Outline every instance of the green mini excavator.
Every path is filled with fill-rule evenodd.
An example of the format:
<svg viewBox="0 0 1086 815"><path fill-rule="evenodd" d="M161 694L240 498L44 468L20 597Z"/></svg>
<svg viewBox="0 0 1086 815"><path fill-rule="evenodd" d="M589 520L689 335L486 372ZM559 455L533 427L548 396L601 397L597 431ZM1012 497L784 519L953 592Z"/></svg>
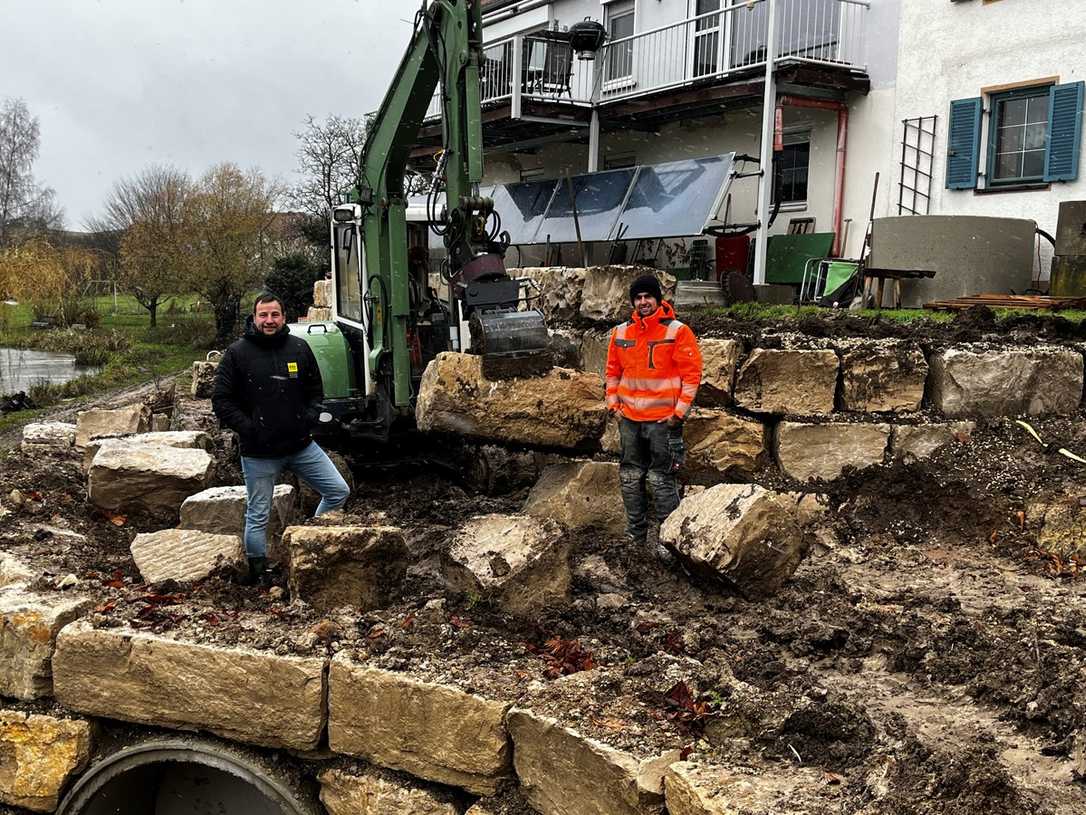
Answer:
<svg viewBox="0 0 1086 815"><path fill-rule="evenodd" d="M537 373L550 367L547 330L541 312L527 307L525 284L508 276L503 259L509 243L491 199L479 195L483 163L479 70L483 58L480 0L426 0L416 15L412 40L369 131L358 184L345 204L335 207L330 224L333 278L330 321L293 324L290 329L309 343L317 357L324 383L326 432L356 439L386 440L395 425L413 421L415 400L424 368L439 352L463 350L481 354L484 373L491 378ZM437 90L444 138L425 212L410 212L405 191L405 171L409 154ZM440 271L448 292L442 297L431 284L428 229L441 236L446 252Z"/></svg>

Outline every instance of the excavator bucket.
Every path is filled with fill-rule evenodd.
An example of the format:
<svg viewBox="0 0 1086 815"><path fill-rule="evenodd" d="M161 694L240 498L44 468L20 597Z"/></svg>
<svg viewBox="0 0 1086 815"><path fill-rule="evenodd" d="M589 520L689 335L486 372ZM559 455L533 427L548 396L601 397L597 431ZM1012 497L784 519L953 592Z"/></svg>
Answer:
<svg viewBox="0 0 1086 815"><path fill-rule="evenodd" d="M553 366L553 355L549 345L549 336L543 316L538 310L517 311L511 310L496 310L473 313L469 321L472 351L482 356L482 369L484 377L492 380L545 375Z"/></svg>

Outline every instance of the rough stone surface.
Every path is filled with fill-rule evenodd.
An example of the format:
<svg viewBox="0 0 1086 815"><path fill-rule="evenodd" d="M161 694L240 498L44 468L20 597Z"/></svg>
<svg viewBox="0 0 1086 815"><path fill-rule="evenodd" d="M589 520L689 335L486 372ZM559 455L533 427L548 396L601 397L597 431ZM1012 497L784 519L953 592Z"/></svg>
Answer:
<svg viewBox="0 0 1086 815"><path fill-rule="evenodd" d="M241 537L186 529L168 529L155 532L137 534L129 548L142 578L149 583L155 583L170 579L180 582L193 582L203 579L219 569L227 569L240 573L245 569L247 562Z"/></svg>
<svg viewBox="0 0 1086 815"><path fill-rule="evenodd" d="M968 444L976 424L970 420L957 422L914 425L895 425L892 432L891 447L893 458L908 461L915 461L927 459L940 449L951 444Z"/></svg>
<svg viewBox="0 0 1086 815"><path fill-rule="evenodd" d="M665 299L672 300L677 281L675 277L665 272L645 267L631 266L600 266L586 268L580 304L580 317L595 321L618 322L628 319L632 311L629 289L634 280L644 274L654 274L660 282Z"/></svg>
<svg viewBox="0 0 1086 815"><path fill-rule="evenodd" d="M63 627L77 618L91 606L90 602L82 598L59 595L38 595L14 583L0 590L0 696L28 700L50 696L53 691L52 662L57 634Z"/></svg>
<svg viewBox="0 0 1086 815"><path fill-rule="evenodd" d="M332 308L312 306L308 308L306 316L303 322L317 322L328 321L332 319Z"/></svg>
<svg viewBox="0 0 1086 815"><path fill-rule="evenodd" d="M1038 501L1030 504L1027 510L1027 516L1030 521L1041 526L1037 536L1038 548L1045 552L1056 555L1065 560L1073 557L1086 561L1086 508L1080 506L1078 495L1062 495L1048 501Z"/></svg>
<svg viewBox="0 0 1086 815"><path fill-rule="evenodd" d="M661 786L662 767L679 758L678 751L659 757L642 760L564 727L556 720L521 709L512 709L507 716L507 725L514 744L514 764L522 791L533 808L544 815L645 815L662 812L663 798Z"/></svg>
<svg viewBox="0 0 1086 815"><path fill-rule="evenodd" d="M179 528L243 537L247 500L245 486L229 486L208 489L186 498L180 508ZM269 555L276 560L282 560L280 543L283 530L295 520L296 490L290 484L275 485L271 512L266 531Z"/></svg>
<svg viewBox="0 0 1086 815"><path fill-rule="evenodd" d="M729 474L749 474L753 472L765 454L765 429L761 422L716 409L697 409L684 425L684 440L687 450L687 469L712 471Z"/></svg>
<svg viewBox="0 0 1086 815"><path fill-rule="evenodd" d="M302 600L321 611L342 607L369 610L384 607L399 590L406 572L409 555L402 531L396 527L314 526L295 526L287 528L283 534L283 547L287 551L289 588L293 599Z"/></svg>
<svg viewBox="0 0 1086 815"><path fill-rule="evenodd" d="M144 405L133 405L115 410L94 409L80 412L77 417L77 427L75 441L75 446L82 450L88 441L94 438L116 436L145 432L150 429L151 411Z"/></svg>
<svg viewBox="0 0 1086 815"><path fill-rule="evenodd" d="M499 441L543 446L572 448L593 443L602 434L606 413L603 382L597 375L556 368L543 377L490 381L483 378L480 357L468 354L442 353L428 365L422 379L416 410L417 425L424 431L443 431Z"/></svg>
<svg viewBox="0 0 1086 815"><path fill-rule="evenodd" d="M531 279L539 288L539 307L549 323L566 323L575 319L579 316L586 269L574 267L525 267L520 269L510 270L510 274L519 279Z"/></svg>
<svg viewBox="0 0 1086 815"><path fill-rule="evenodd" d="M743 344L740 340L728 339L703 338L698 341L703 361L702 381L698 391L696 403L706 405L724 405L731 404L735 377L739 359L743 349Z"/></svg>
<svg viewBox="0 0 1086 815"><path fill-rule="evenodd" d="M24 427L22 432L21 449L27 453L47 452L66 453L70 452L74 444L77 428L75 424L51 421L47 422L29 424Z"/></svg>
<svg viewBox="0 0 1086 815"><path fill-rule="evenodd" d="M828 423L819 425L788 422L782 422L777 428L775 450L777 461L785 474L799 481L807 481L815 479L832 480L842 475L847 467L862 469L882 462L887 448L891 429L889 424L851 423Z"/></svg>
<svg viewBox="0 0 1086 815"><path fill-rule="evenodd" d="M84 623L74 623L60 632L53 664L56 699L70 709L91 715L166 727L202 729L241 742L277 748L313 750L319 742L324 722L324 659L287 656L173 640L148 633L122 628L96 630Z"/></svg>
<svg viewBox="0 0 1086 815"><path fill-rule="evenodd" d="M598 374L601 378L605 377L611 330L587 330L582 336L580 343L580 361L581 369L587 372Z"/></svg>
<svg viewBox="0 0 1086 815"><path fill-rule="evenodd" d="M88 498L95 506L112 510L137 508L155 516L176 517L185 498L208 487L213 471L213 459L203 449L175 448L157 444L136 444L114 443L104 445L94 457L88 476Z"/></svg>
<svg viewBox="0 0 1086 815"><path fill-rule="evenodd" d="M451 590L471 594L494 603L509 614L529 616L568 602L571 577L569 562L569 544L555 521L520 515L491 514L475 518L467 522L456 535L444 561L444 574Z"/></svg>
<svg viewBox="0 0 1086 815"><path fill-rule="evenodd" d="M541 477L529 494L523 510L525 514L542 519L551 518L570 531L594 527L619 535L625 529L625 517L619 491L618 465L614 463L589 461L553 465L545 469Z"/></svg>
<svg viewBox="0 0 1086 815"><path fill-rule="evenodd" d="M323 771L318 777L321 786L320 799L329 815L461 815L460 807L456 806L447 793L442 793L400 780L387 773L381 773L370 770L360 770L353 772L337 769Z"/></svg>
<svg viewBox="0 0 1086 815"><path fill-rule="evenodd" d="M668 815L797 815L812 815L811 800L803 800L802 790L818 790L826 784L822 772L808 768L792 768L786 772L741 774L733 770L687 762L678 762L669 766L664 780Z"/></svg>
<svg viewBox="0 0 1086 815"><path fill-rule="evenodd" d="M990 349L966 347L945 350L932 358L929 385L932 406L948 416L1001 416L1057 414L1068 415L1077 410L1083 394L1083 355L1078 351L1064 348Z"/></svg>
<svg viewBox="0 0 1086 815"><path fill-rule="evenodd" d="M58 806L60 795L71 777L84 769L89 760L92 743L92 729L89 722L77 719L62 719L44 715L36 715L14 710L0 710L0 803L40 812L52 812Z"/></svg>
<svg viewBox="0 0 1086 815"><path fill-rule="evenodd" d="M18 559L6 553L0 553L0 587L30 581L35 575L35 571Z"/></svg>
<svg viewBox="0 0 1086 815"><path fill-rule="evenodd" d="M845 410L864 412L911 412L919 410L923 399L928 371L928 365L920 348L914 343L864 343L845 352L841 359L843 390L843 406Z"/></svg>
<svg viewBox="0 0 1086 815"><path fill-rule="evenodd" d="M201 449L211 453L213 449L213 443L210 435L205 431L154 431L121 437L98 438L88 441L84 448L83 464L85 469L90 469L95 456L102 447L110 445L156 445L184 449Z"/></svg>
<svg viewBox="0 0 1086 815"><path fill-rule="evenodd" d="M721 484L685 498L661 526L660 540L693 571L706 576L721 578L749 598L773 595L791 576L807 552L794 501L782 494L772 492L753 484Z"/></svg>
<svg viewBox="0 0 1086 815"><path fill-rule="evenodd" d="M493 795L501 781L509 775L511 747L503 722L508 705L479 697L449 686L419 681L409 676L353 663L341 653L332 659L330 675L328 741L332 751L363 758L380 766L405 771L420 778L459 787L478 795Z"/></svg>
<svg viewBox="0 0 1086 815"><path fill-rule="evenodd" d="M833 412L839 359L833 350L797 350L756 348L741 367L735 384L734 397L737 404L754 412L797 415L821 415Z"/></svg>
<svg viewBox="0 0 1086 815"><path fill-rule="evenodd" d="M332 305L332 289L333 281L329 279L314 281L313 290L313 306L320 308L330 308Z"/></svg>
<svg viewBox="0 0 1086 815"><path fill-rule="evenodd" d="M212 395L215 377L218 365L218 360L210 361L198 361L193 361L192 370L192 380L190 392L193 399L210 399Z"/></svg>

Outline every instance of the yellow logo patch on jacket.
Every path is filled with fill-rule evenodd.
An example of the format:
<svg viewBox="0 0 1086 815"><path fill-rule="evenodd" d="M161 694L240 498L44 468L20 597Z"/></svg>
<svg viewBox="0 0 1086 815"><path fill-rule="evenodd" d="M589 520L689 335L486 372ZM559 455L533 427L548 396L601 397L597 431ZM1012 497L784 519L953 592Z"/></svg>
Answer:
<svg viewBox="0 0 1086 815"><path fill-rule="evenodd" d="M297 376L299 370L298 363L292 361L287 363L287 369L292 378Z"/></svg>

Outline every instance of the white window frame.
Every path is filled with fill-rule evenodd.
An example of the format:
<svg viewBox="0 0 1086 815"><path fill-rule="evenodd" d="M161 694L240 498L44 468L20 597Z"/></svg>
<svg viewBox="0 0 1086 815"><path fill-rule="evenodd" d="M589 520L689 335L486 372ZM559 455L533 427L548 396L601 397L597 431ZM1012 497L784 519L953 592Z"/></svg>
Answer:
<svg viewBox="0 0 1086 815"><path fill-rule="evenodd" d="M610 37L611 23L615 20L625 16L631 16L633 25L631 36L636 34L638 9L636 0L601 0L604 6L604 17L603 24ZM612 92L636 87L637 83L634 74L634 56L631 48L630 61L630 73L608 79L607 74L610 54L605 54L601 69L604 73L603 90L607 92Z"/></svg>
<svg viewBox="0 0 1086 815"><path fill-rule="evenodd" d="M811 148L813 144L813 130L807 127L791 129L785 129L783 133L783 144L787 146L808 143L808 177L807 181L808 187L807 199L794 201L782 202L780 208L781 212L799 212L808 210L810 200Z"/></svg>

